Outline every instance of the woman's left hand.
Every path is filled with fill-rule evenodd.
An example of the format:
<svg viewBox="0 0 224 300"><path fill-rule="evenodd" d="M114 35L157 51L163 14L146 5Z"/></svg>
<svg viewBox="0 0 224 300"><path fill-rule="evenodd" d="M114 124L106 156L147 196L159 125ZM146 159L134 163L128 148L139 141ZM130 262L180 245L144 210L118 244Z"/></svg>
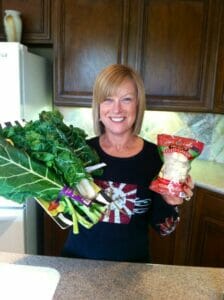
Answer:
<svg viewBox="0 0 224 300"><path fill-rule="evenodd" d="M185 199L186 200L189 201L193 195L193 191L192 191L194 187L194 184L192 180L191 176L188 176L184 184L183 188L186 195L186 197L184 198L171 196L169 195L162 195L165 201L166 202L171 205L181 205Z"/></svg>

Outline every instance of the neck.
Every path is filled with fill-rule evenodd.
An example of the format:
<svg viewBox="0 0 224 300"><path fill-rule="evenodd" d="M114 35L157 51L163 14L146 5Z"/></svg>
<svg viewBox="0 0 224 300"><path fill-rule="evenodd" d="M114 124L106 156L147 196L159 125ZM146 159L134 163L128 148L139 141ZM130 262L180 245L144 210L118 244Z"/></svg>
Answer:
<svg viewBox="0 0 224 300"><path fill-rule="evenodd" d="M138 153L142 150L144 144L142 139L137 136L130 134L120 136L116 136L112 135L105 133L107 134L103 134L100 138L100 143L101 147L107 154L118 157L129 157L134 155Z"/></svg>
<svg viewBox="0 0 224 300"><path fill-rule="evenodd" d="M119 151L120 150L126 149L133 145L133 142L135 142L137 137L131 133L125 135L119 136L120 135L114 136L116 135L105 134L101 136L101 141L103 145L107 148L113 148Z"/></svg>

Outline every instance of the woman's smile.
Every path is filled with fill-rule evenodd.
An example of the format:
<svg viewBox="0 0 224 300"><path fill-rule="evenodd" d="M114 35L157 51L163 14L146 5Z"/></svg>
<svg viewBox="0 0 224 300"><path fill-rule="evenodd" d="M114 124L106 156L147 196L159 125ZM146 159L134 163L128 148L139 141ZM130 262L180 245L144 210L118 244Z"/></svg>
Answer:
<svg viewBox="0 0 224 300"><path fill-rule="evenodd" d="M125 118L123 117L110 117L110 119L114 122L121 122L125 120Z"/></svg>

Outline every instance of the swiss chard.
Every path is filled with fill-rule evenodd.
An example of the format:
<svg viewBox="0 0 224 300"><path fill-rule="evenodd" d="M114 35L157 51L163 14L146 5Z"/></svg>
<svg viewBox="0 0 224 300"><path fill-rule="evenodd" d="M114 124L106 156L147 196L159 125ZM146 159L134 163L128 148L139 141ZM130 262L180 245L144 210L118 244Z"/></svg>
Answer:
<svg viewBox="0 0 224 300"><path fill-rule="evenodd" d="M27 153L14 147L0 136L0 191L1 195L7 198L15 201L19 203L23 203L26 200L32 197L42 198L48 201L54 200L58 195L63 186L60 182L55 173L45 166L33 160L29 157Z"/></svg>
<svg viewBox="0 0 224 300"><path fill-rule="evenodd" d="M90 208L89 208L82 204L64 195L62 195L59 200L58 196L63 187L60 181L55 174L47 167L37 161L34 160L25 152L16 148L2 138L0 136L0 194L6 198L10 199L18 203L22 203L35 197L37 200L45 210L61 227L65 225L60 218L61 213L69 215L72 220L74 233L78 233L78 223L82 224L85 227L89 228L98 222L105 208L101 204L93 203ZM52 208L52 202L56 206Z"/></svg>
<svg viewBox="0 0 224 300"><path fill-rule="evenodd" d="M50 124L52 124L57 127L58 133L63 141L66 145L71 147L75 153L76 156L81 159L82 162L85 167L91 165L97 164L99 162L99 158L97 152L86 143L87 133L86 135L85 131L78 127L74 127L73 125L66 125L63 120L63 116L61 115L59 111L55 110L54 112L48 111L49 112L43 111L41 112L40 117L41 122L46 122ZM96 171L100 172L101 170Z"/></svg>
<svg viewBox="0 0 224 300"><path fill-rule="evenodd" d="M43 111L40 115L39 120L27 122L24 127L17 123L1 129L0 134L0 195L12 200L22 203L30 198L35 198L50 215L56 219L59 215L64 219L62 213L69 214L73 221L73 229L76 234L78 231L78 222L88 228L99 221L106 206L98 203L90 203L94 198L103 203L107 204L108 199L93 182L92 176L86 171L85 167L99 162L98 156L94 150L89 147L85 140L86 136L85 132L81 129L66 125L63 121L62 115L58 111L48 112ZM9 140L13 145L9 144L6 140ZM71 196L74 192L75 197Z"/></svg>

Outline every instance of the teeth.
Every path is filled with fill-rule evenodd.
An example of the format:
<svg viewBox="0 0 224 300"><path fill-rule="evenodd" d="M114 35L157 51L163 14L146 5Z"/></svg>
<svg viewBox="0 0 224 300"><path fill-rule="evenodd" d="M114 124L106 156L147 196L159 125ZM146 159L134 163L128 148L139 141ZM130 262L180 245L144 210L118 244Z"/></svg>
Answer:
<svg viewBox="0 0 224 300"><path fill-rule="evenodd" d="M122 122L124 119L124 117L114 117L110 119L114 122Z"/></svg>

